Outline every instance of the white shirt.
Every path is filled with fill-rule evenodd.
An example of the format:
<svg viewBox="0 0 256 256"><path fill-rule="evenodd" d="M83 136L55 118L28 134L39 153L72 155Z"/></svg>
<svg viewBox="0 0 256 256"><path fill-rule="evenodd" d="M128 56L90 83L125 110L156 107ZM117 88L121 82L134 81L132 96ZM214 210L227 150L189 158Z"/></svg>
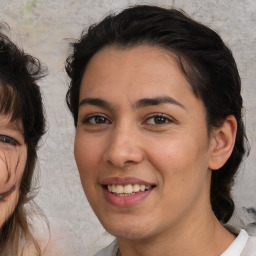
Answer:
<svg viewBox="0 0 256 256"><path fill-rule="evenodd" d="M242 229L237 237L225 252L224 252L219 256L256 256L256 237L249 236L246 231ZM108 246L103 249L94 255L95 256L117 256L118 246L116 241L114 241Z"/></svg>

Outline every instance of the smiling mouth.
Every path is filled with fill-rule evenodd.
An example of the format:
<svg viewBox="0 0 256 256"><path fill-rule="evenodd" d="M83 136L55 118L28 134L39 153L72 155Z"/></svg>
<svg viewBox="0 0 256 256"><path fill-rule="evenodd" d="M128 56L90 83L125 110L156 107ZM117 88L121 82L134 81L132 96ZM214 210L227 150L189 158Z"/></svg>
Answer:
<svg viewBox="0 0 256 256"><path fill-rule="evenodd" d="M135 195L141 192L147 191L153 188L155 186L143 185L137 184L119 185L110 184L105 186L108 191L113 194L117 196L130 196Z"/></svg>

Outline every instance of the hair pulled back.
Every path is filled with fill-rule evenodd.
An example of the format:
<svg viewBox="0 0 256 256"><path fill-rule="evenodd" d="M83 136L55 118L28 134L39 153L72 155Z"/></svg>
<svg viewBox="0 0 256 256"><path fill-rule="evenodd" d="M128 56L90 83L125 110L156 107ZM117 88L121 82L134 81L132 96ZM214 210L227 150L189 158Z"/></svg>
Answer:
<svg viewBox="0 0 256 256"><path fill-rule="evenodd" d="M99 23L89 27L88 31L83 32L80 40L73 44L73 51L68 58L66 64L66 69L67 73L71 79L70 85L66 96L66 102L74 118L74 122L76 127L78 115L79 94L81 82L86 67L92 56L105 47L113 45L122 48L130 48L141 45L146 45L159 47L175 54L178 58L180 67L186 78L189 82L196 97L202 100L206 109L208 130L210 135L211 130L221 126L223 122L228 115L234 115L237 121L237 132L236 139L233 151L230 157L224 166L217 171L212 172L211 190L210 197L212 208L216 216L222 223L226 223L232 215L234 210L234 203L231 196L231 189L234 177L245 153L245 145L246 137L242 117L243 103L241 95L241 82L235 61L231 52L216 32L205 26L191 19L183 12L173 9L166 9L159 7L143 5L139 5L126 9L117 15L113 14L108 16Z"/></svg>

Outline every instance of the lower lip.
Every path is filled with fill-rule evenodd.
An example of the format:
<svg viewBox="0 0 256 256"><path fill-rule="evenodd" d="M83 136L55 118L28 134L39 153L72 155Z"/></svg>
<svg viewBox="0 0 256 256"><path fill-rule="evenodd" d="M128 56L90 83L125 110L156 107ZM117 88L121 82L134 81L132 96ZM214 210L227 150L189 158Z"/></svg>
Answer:
<svg viewBox="0 0 256 256"><path fill-rule="evenodd" d="M118 207L129 207L134 206L140 203L147 198L154 188L152 188L148 190L142 192L142 191L129 196L118 196L109 192L107 188L103 187L103 191L105 199L111 204Z"/></svg>

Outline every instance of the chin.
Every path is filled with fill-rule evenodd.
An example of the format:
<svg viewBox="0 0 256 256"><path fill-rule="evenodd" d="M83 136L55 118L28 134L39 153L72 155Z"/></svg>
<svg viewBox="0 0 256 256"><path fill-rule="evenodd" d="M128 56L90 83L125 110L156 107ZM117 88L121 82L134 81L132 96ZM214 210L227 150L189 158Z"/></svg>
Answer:
<svg viewBox="0 0 256 256"><path fill-rule="evenodd" d="M109 232L109 233L119 239L135 240L139 240L146 239L148 236L144 233L146 232L141 231L133 230L129 228L125 229L119 230L115 230Z"/></svg>
<svg viewBox="0 0 256 256"><path fill-rule="evenodd" d="M112 235L116 237L121 239L136 240L146 239L151 236L152 232L153 231L148 228L152 226L147 224L146 224L141 221L133 221L129 223L129 222L125 220L121 223L114 222L106 224L102 223L105 229ZM114 225L112 224L115 223Z"/></svg>

